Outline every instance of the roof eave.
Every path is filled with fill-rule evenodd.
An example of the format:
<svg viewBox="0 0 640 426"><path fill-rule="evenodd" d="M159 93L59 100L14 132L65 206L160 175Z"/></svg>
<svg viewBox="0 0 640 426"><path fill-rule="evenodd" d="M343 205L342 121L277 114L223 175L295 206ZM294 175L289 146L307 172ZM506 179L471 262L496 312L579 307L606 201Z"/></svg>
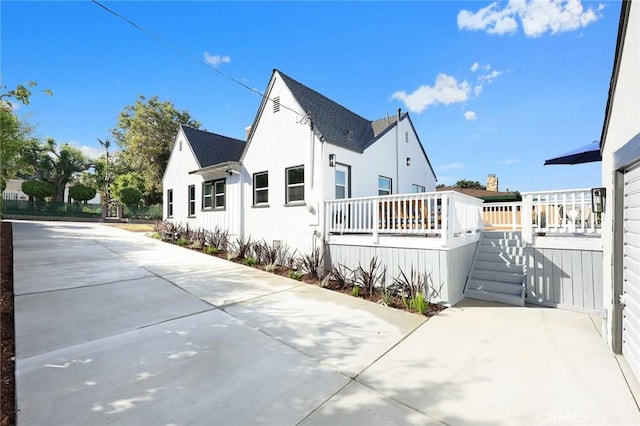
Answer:
<svg viewBox="0 0 640 426"><path fill-rule="evenodd" d="M241 167L241 163L237 161L227 161L224 162L208 166L198 169L189 172L190 175L201 175L206 174L212 172L223 170L223 169L227 171L232 170L238 172L240 172Z"/></svg>

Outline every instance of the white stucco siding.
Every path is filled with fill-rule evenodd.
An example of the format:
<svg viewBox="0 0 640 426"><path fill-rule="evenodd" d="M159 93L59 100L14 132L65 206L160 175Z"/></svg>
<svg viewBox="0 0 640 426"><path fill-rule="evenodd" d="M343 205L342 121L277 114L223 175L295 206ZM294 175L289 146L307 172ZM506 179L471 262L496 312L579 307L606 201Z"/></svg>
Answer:
<svg viewBox="0 0 640 426"><path fill-rule="evenodd" d="M603 184L607 189L606 214L603 220L603 275L604 289L603 300L609 313L607 326L609 343L611 342L613 298L612 293L613 259L613 218L615 193L614 188L614 179L616 168L614 161L614 153L629 143L640 131L640 1L631 2L623 51L620 63L615 91L610 102L609 120L604 139L604 143L602 167L602 178Z"/></svg>
<svg viewBox="0 0 640 426"><path fill-rule="evenodd" d="M325 199L335 199L335 169L328 167L328 154L335 154L338 163L350 166L351 174L351 194L352 198L378 195L378 176L384 176L392 179L393 194L411 193L413 184L424 186L426 191L435 191L436 182L435 177L423 153L416 135L406 117L400 124L398 135L398 166L396 170L396 132L395 127L360 154L331 144L325 143L323 161L324 165ZM411 165L407 166L406 158L411 158Z"/></svg>
<svg viewBox="0 0 640 426"><path fill-rule="evenodd" d="M188 186L192 184L201 185L202 180L197 176L189 175L189 172L198 169L199 166L182 130L180 128L163 178L163 218L166 220L171 220L177 223L187 223L191 221L188 218ZM173 190L173 213L172 217L168 217L168 200L167 195L169 190Z"/></svg>
<svg viewBox="0 0 640 426"><path fill-rule="evenodd" d="M274 112L272 101L267 101L255 126L250 143L243 159L244 177L245 181L243 194L245 223L244 235L259 240L265 239L269 243L275 240L286 242L291 249L296 249L301 253L309 253L319 239L314 233L321 223L319 217L319 204L321 200L321 167L311 167L312 161L320 157L321 144L312 134L309 124L300 123L304 114L288 89L276 74L272 87L268 94L271 99L279 97L281 105L279 112ZM305 202L286 205L286 182L285 169L296 166L304 166L304 184ZM253 177L256 172L268 171L268 206L253 206ZM291 108L301 113L297 114L286 108ZM310 145L314 145L312 158Z"/></svg>

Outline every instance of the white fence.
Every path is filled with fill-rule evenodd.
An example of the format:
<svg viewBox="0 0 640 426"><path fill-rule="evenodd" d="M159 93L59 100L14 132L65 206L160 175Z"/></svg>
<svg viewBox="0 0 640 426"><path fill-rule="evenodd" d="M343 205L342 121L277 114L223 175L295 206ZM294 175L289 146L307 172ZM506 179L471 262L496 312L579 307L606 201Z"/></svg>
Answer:
<svg viewBox="0 0 640 426"><path fill-rule="evenodd" d="M482 210L482 200L452 191L436 192L356 198L325 201L325 229L328 234L369 234L376 238L380 235L436 235L447 241L463 234L479 232L483 229Z"/></svg>
<svg viewBox="0 0 640 426"><path fill-rule="evenodd" d="M489 228L519 230L522 226L522 202L508 202L506 203L492 203L483 205L483 217L485 229Z"/></svg>

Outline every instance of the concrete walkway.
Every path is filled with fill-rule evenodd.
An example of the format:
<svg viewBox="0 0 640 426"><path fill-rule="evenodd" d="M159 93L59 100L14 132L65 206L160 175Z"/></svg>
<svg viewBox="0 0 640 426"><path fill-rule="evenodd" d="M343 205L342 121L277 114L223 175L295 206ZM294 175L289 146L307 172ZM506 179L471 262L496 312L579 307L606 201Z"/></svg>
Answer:
<svg viewBox="0 0 640 426"><path fill-rule="evenodd" d="M20 425L251 425L369 425L374 424L521 425L548 424L639 425L640 414L615 360L589 316L555 309L507 307L503 305L467 301L425 322L423 318L232 263L100 224L14 222L18 419Z"/></svg>

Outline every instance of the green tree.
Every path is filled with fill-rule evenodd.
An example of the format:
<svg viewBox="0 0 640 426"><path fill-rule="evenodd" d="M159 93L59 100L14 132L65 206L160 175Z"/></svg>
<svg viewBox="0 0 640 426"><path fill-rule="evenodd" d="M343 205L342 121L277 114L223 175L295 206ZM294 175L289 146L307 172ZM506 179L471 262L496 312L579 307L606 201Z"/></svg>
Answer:
<svg viewBox="0 0 640 426"><path fill-rule="evenodd" d="M144 179L143 199L147 205L158 203L162 201L162 178L167 165L174 141L180 124L185 124L198 129L201 124L197 121L192 119L188 111L178 111L170 101L161 101L155 96L147 100L144 96L140 95L133 105L127 105L119 115L117 127L111 130L116 143L122 148L121 159L129 167L129 171L138 172Z"/></svg>
<svg viewBox="0 0 640 426"><path fill-rule="evenodd" d="M121 203L128 207L138 207L142 200L142 192L135 188L131 187L124 187L118 191L117 196Z"/></svg>
<svg viewBox="0 0 640 426"><path fill-rule="evenodd" d="M82 184L75 184L69 188L69 196L76 201L85 202L85 203L95 197L96 193L96 189L92 187Z"/></svg>
<svg viewBox="0 0 640 426"><path fill-rule="evenodd" d="M38 201L44 201L44 199L52 196L55 194L56 190L55 186L49 182L43 181L33 180L23 182L21 188L24 193L30 197L34 198Z"/></svg>
<svg viewBox="0 0 640 426"><path fill-rule="evenodd" d="M27 146L22 153L23 157L35 170L33 177L40 180L49 182L54 185L56 191L54 197L54 201L59 202L64 202L64 197L65 187L77 173L87 170L91 166L90 162L80 150L65 144L58 148L56 143L52 138L48 138L46 143Z"/></svg>
<svg viewBox="0 0 640 426"><path fill-rule="evenodd" d="M486 189L486 186L482 185L481 183L477 181L465 180L458 180L454 185L454 187L460 188L481 189Z"/></svg>
<svg viewBox="0 0 640 426"><path fill-rule="evenodd" d="M24 161L20 154L23 148L26 143L31 143L36 139L33 135L33 128L27 123L20 120L14 112L14 103L17 102L27 105L29 104L33 89L37 86L37 82L31 81L23 85L19 85L14 89L8 90L5 85L0 86L0 133L1 137L0 150L0 190L3 191L6 187L6 182L20 173L28 173L30 165ZM47 89L41 92L51 95L51 91Z"/></svg>

